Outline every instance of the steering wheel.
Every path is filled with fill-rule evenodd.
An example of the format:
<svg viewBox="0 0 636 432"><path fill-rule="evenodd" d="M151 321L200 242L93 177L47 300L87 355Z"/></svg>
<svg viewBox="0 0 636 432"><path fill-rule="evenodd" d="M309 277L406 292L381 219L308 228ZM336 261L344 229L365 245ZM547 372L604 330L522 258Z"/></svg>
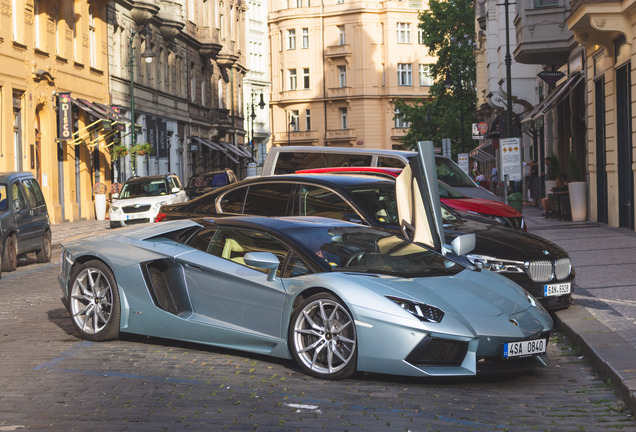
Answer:
<svg viewBox="0 0 636 432"><path fill-rule="evenodd" d="M366 253L366 251L362 250L358 251L351 256L347 261L344 267L348 267L352 265L359 265L363 257Z"/></svg>

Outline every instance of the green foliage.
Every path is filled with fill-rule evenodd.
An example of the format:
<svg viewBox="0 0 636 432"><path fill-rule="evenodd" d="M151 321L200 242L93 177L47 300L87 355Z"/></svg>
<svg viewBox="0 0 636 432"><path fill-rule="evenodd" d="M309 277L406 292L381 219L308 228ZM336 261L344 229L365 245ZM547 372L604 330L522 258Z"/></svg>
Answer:
<svg viewBox="0 0 636 432"><path fill-rule="evenodd" d="M568 182L579 182L584 181L583 172L580 165L571 151L568 157L567 166Z"/></svg>
<svg viewBox="0 0 636 432"><path fill-rule="evenodd" d="M142 144L134 144L136 145L130 147L130 152L135 156L141 156L152 153L154 149L152 145L148 143L144 143Z"/></svg>
<svg viewBox="0 0 636 432"><path fill-rule="evenodd" d="M451 138L453 154L467 152L476 146L476 142L472 140L472 125L475 121L475 83L476 69L473 51L474 31L474 4L472 0L430 0L429 9L421 14L419 28L423 29L423 41L432 56L437 56L437 63L431 65L431 73L435 82L430 88L429 97L415 101L396 100L395 105L403 119L410 122L410 129L403 139L405 147L414 147L416 142L422 140L432 140L436 146L441 146L442 138ZM443 83L447 76L447 71L452 82L448 90ZM460 125L463 112L463 131Z"/></svg>

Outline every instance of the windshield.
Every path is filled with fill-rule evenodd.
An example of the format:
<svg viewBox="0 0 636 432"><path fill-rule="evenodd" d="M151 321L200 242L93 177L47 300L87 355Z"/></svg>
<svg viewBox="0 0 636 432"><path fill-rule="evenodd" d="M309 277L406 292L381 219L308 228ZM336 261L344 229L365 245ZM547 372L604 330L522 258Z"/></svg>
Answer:
<svg viewBox="0 0 636 432"><path fill-rule="evenodd" d="M436 166L438 179L444 182L451 187L478 187L472 180L458 165L448 158L442 157L436 157Z"/></svg>
<svg viewBox="0 0 636 432"><path fill-rule="evenodd" d="M154 180L134 180L126 183L120 192L119 199L135 198L140 197L161 196L167 194L167 189L165 179L156 179Z"/></svg>
<svg viewBox="0 0 636 432"><path fill-rule="evenodd" d="M229 184L227 175L223 172L224 173L216 173L204 174L196 176L190 178L188 185L188 188L211 187L215 188Z"/></svg>
<svg viewBox="0 0 636 432"><path fill-rule="evenodd" d="M449 199L460 199L469 198L464 195L458 191L457 191L441 181L438 181L438 185L440 198Z"/></svg>
<svg viewBox="0 0 636 432"><path fill-rule="evenodd" d="M288 235L307 247L318 259L327 263L333 271L348 272L356 272L393 275L404 277L417 277L451 275L460 272L464 267L424 247L386 232L357 226L298 228L285 231Z"/></svg>

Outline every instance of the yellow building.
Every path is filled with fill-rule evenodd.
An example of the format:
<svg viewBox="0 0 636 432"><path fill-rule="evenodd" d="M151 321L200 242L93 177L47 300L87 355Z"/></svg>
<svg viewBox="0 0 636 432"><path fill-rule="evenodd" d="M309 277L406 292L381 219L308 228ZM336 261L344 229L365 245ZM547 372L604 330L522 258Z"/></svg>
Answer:
<svg viewBox="0 0 636 432"><path fill-rule="evenodd" d="M430 64L436 61L421 42L418 13L429 5L424 1L357 1L311 2L307 0L272 0L269 4L270 77L272 81L270 105L274 146L289 145L346 146L389 149L402 148L401 139L406 133L409 125L394 119L395 112L393 101L397 98L411 99L427 97L432 83L428 70Z"/></svg>
<svg viewBox="0 0 636 432"><path fill-rule="evenodd" d="M109 104L106 27L105 22L107 0L84 1L40 0L13 0L1 2L0 16L0 171L29 171L36 175L42 187L52 221L57 222L94 218L92 186L97 180L109 184L110 158L104 137L109 134L100 118L108 115L90 107L93 103ZM70 93L69 125L75 134L64 140L58 140L59 94Z"/></svg>
<svg viewBox="0 0 636 432"><path fill-rule="evenodd" d="M613 227L624 227L634 230L636 215L635 209L636 195L635 177L636 165L636 129L633 124L636 111L636 100L634 96L634 85L636 78L633 60L636 56L636 48L633 42L636 35L636 2L632 0L624 2L612 1L596 2L585 0L571 2L571 13L566 21L575 38L585 49L585 61L580 63L584 64L586 73L587 147L587 170L589 174L589 219L604 222Z"/></svg>

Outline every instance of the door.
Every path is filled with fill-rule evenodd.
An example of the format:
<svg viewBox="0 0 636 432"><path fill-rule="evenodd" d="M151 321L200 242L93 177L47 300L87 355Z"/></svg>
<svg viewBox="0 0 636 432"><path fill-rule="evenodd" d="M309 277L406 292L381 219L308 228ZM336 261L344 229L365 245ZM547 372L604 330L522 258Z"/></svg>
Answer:
<svg viewBox="0 0 636 432"><path fill-rule="evenodd" d="M32 228L36 243L40 242L44 233L48 228L50 223L47 209L44 197L38 182L34 179L26 179L21 181L25 194L26 200L30 209L31 218L29 224L34 227Z"/></svg>
<svg viewBox="0 0 636 432"><path fill-rule="evenodd" d="M33 249L40 238L41 225L35 222L33 216L33 211L30 207L25 194L22 184L20 180L16 180L11 183L12 203L16 222L18 246L18 254L24 253Z"/></svg>
<svg viewBox="0 0 636 432"><path fill-rule="evenodd" d="M597 199L597 220L604 223L608 223L608 206L607 183L606 160L605 119L605 104L604 79L602 78L595 81L595 111L596 139L596 167Z"/></svg>
<svg viewBox="0 0 636 432"><path fill-rule="evenodd" d="M631 108L631 83L630 76L631 62L628 62L624 65L616 70L617 123L618 198L619 202L619 226L634 229L633 206L634 183L632 167L633 160L632 155L632 132L631 121L632 117Z"/></svg>
<svg viewBox="0 0 636 432"><path fill-rule="evenodd" d="M243 334L236 344L261 342L265 339L272 338L279 339L284 337L282 326L282 311L285 299L285 293L281 279L281 270L290 249L277 240L261 232L232 228L221 228L217 230L212 229L202 230L197 234L198 239L188 243L200 251L193 253L185 254L180 260L184 267L193 312L192 321L214 325L236 336L236 332ZM249 252L270 252L277 256L281 264L274 280L268 280L268 271L248 267L242 258ZM217 337L226 338L227 334L220 332Z"/></svg>

